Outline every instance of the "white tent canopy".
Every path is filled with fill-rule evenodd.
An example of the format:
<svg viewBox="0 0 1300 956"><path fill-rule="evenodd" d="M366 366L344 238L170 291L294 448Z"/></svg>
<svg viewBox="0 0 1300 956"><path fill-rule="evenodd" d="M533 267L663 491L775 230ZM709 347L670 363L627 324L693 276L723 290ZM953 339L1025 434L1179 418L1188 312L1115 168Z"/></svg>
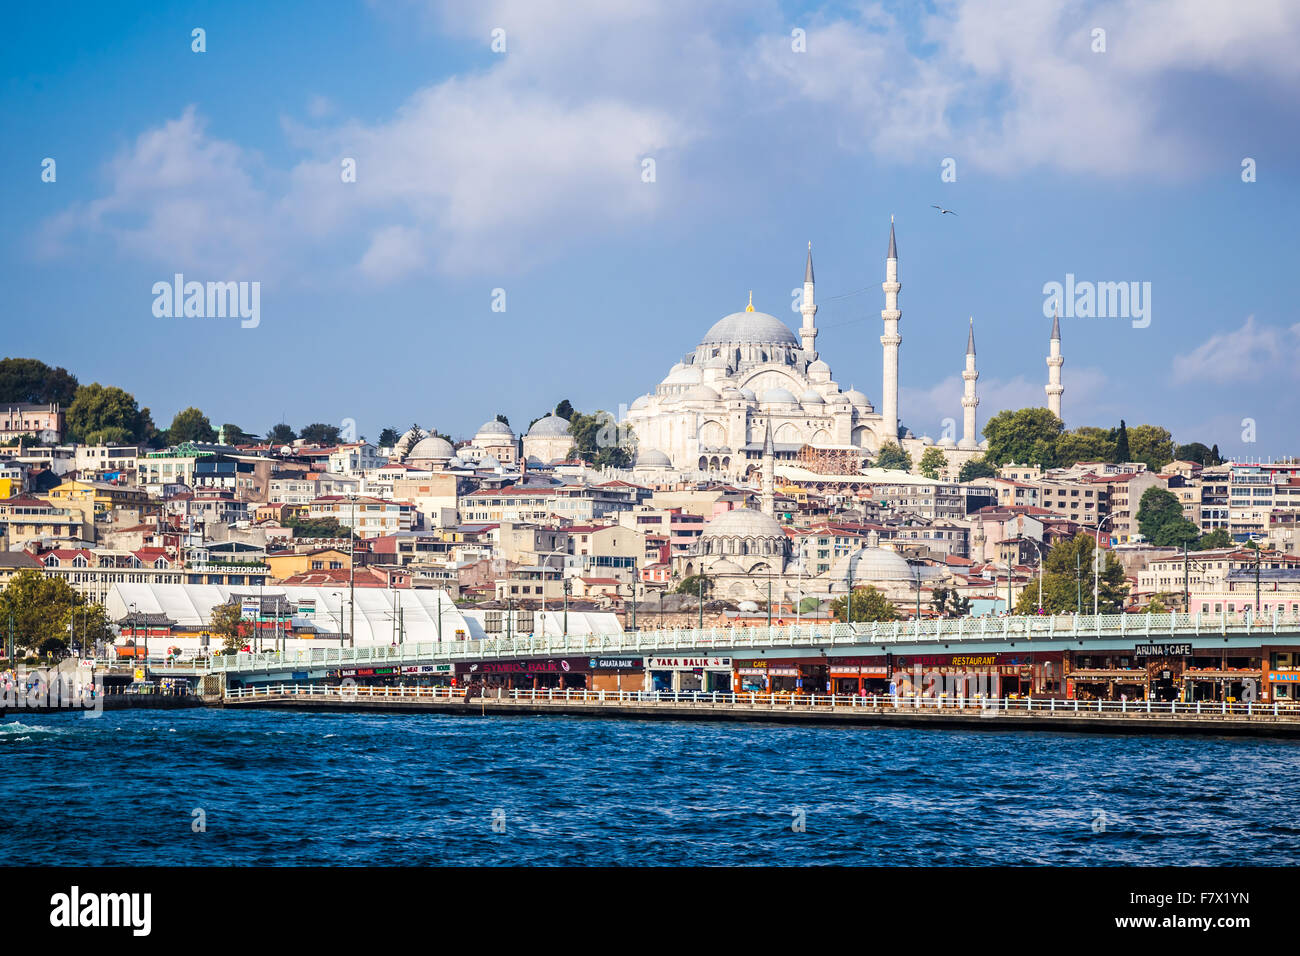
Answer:
<svg viewBox="0 0 1300 956"><path fill-rule="evenodd" d="M355 609L350 606L348 588L291 587L287 586L242 587L184 584L119 583L114 585L105 603L109 617L116 622L131 617L133 604L137 613L162 613L184 628L200 628L210 622L213 608L228 602L232 595L255 602L261 597L283 596L295 606L294 629L313 627L319 632L313 641L338 641L341 632L346 633L355 615L355 645L393 644L399 642L432 642L470 638L469 625L444 590L355 588Z"/></svg>

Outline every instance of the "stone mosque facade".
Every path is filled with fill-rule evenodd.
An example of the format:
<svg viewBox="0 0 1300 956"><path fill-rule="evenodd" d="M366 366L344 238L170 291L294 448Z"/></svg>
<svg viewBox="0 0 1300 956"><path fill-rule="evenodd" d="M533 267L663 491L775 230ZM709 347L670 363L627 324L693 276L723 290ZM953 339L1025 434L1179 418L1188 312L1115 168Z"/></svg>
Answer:
<svg viewBox="0 0 1300 956"><path fill-rule="evenodd" d="M886 441L897 441L917 462L929 446L942 450L952 473L986 447L976 438L976 371L973 322L968 335L960 413L954 415L954 434L932 441L900 427L898 400L898 355L901 342L897 245L892 217L885 268L880 407L858 388L844 389L816 348L816 298L811 243L806 263L801 306L802 324L796 332L775 316L754 309L751 296L747 309L723 317L709 329L696 348L675 365L653 391L636 398L623 418L636 436L639 467L746 477L757 468L765 435L770 431L777 458L789 459L805 447L861 454L862 459L873 458ZM1054 410L1059 409L1059 367L1050 360ZM1059 364L1059 332L1053 332L1053 346ZM955 435L955 422L962 422L962 435Z"/></svg>

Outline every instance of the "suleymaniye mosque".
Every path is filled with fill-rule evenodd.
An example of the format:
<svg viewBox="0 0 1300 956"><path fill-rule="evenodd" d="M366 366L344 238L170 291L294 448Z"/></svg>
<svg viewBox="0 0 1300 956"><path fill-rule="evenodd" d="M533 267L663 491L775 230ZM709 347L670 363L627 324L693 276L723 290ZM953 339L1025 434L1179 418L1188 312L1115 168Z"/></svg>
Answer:
<svg viewBox="0 0 1300 956"><path fill-rule="evenodd" d="M751 298L745 309L723 317L710 328L695 349L674 366L654 390L634 400L624 418L636 438L638 467L714 473L745 478L758 466L766 430L771 429L777 459L790 460L802 453L837 452L861 464L874 457L884 442L897 441L917 462L927 447L941 448L953 473L981 450L976 427L977 406L974 332L972 323L967 342L960 436L948 435L932 441L900 426L899 389L900 308L897 245L892 217L885 271L882 348L883 370L878 405L861 390L843 388L817 350L816 302L812 250L809 244L800 307L803 322L796 332L775 316L755 309Z"/></svg>

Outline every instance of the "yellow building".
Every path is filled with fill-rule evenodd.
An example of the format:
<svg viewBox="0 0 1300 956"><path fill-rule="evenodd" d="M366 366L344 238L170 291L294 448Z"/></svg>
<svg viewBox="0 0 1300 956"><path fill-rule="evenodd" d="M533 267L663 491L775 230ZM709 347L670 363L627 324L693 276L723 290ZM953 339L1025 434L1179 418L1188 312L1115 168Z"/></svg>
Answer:
<svg viewBox="0 0 1300 956"><path fill-rule="evenodd" d="M331 570L347 570L350 566L350 555L346 552L338 549L326 548L317 550L301 552L287 552L267 555L265 562L271 569L270 574L272 579L281 580L300 574L312 571Z"/></svg>
<svg viewBox="0 0 1300 956"><path fill-rule="evenodd" d="M149 508L149 496L144 490L105 482L74 480L65 481L48 492L44 497L57 506L81 511L88 522L93 522L96 515L103 515L118 508L128 508L141 509L143 514Z"/></svg>

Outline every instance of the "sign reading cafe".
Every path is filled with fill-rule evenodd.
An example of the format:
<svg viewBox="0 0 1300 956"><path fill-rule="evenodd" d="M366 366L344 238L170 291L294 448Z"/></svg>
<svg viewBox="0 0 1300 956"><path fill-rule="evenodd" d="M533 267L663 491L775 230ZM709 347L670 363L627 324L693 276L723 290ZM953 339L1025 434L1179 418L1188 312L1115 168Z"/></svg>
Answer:
<svg viewBox="0 0 1300 956"><path fill-rule="evenodd" d="M1139 658L1186 657L1192 656L1192 645L1188 643L1165 643L1163 644L1141 644L1135 646L1134 657Z"/></svg>

